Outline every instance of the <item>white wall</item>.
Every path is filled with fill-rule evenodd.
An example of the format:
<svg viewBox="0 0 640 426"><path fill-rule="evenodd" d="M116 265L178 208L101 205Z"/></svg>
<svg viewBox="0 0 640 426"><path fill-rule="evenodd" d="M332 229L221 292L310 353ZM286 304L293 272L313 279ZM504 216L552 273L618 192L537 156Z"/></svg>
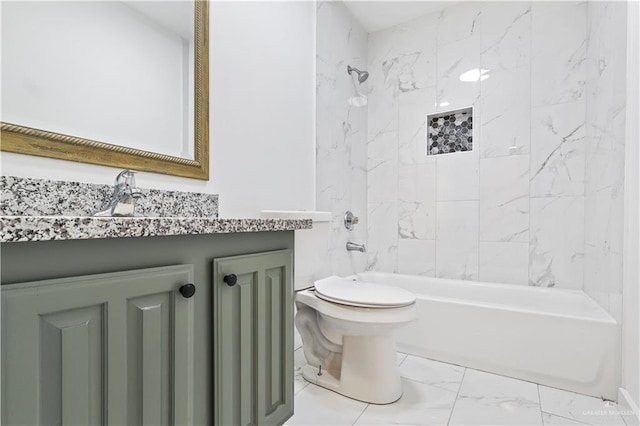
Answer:
<svg viewBox="0 0 640 426"><path fill-rule="evenodd" d="M315 168L314 120L315 102L314 90L315 80L315 4L311 2L211 2L211 105L212 123L211 142L213 149L213 180L219 187L221 214L227 216L256 216L261 209L289 210L313 209L315 202L314 184Z"/></svg>
<svg viewBox="0 0 640 426"><path fill-rule="evenodd" d="M257 217L260 209L314 209L314 190L315 160L314 156L315 6L312 2L210 2L210 164L211 178L208 182L150 173L140 173L137 180L140 187L203 192L220 194L220 216ZM1 152L1 174L42 178L112 184L118 170L113 168Z"/></svg>

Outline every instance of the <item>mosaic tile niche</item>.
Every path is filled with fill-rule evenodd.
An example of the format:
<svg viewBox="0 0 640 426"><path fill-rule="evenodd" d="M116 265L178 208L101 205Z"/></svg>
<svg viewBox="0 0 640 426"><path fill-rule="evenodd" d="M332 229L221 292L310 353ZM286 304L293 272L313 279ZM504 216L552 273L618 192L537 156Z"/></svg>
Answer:
<svg viewBox="0 0 640 426"><path fill-rule="evenodd" d="M472 151L473 147L473 128L472 107L463 109L427 115L427 155L434 155L466 151Z"/></svg>

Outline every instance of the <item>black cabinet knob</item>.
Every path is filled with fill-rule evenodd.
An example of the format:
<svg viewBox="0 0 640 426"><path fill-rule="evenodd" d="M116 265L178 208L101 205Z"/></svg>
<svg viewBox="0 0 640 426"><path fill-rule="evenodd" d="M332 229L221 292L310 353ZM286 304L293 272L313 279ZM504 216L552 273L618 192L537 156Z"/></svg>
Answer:
<svg viewBox="0 0 640 426"><path fill-rule="evenodd" d="M230 274L225 276L224 275L223 281L229 285L230 287L235 285L237 282L237 276L234 274Z"/></svg>
<svg viewBox="0 0 640 426"><path fill-rule="evenodd" d="M191 298L195 293L196 292L196 288L194 284L188 283L189 284L182 285L179 289L179 291L183 297L187 298Z"/></svg>

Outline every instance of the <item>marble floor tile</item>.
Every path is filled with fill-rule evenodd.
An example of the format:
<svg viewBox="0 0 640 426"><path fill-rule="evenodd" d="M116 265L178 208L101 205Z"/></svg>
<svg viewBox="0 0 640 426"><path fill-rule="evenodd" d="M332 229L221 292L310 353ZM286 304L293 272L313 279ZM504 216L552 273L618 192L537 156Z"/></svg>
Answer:
<svg viewBox="0 0 640 426"><path fill-rule="evenodd" d="M542 413L542 417L544 426L550 426L573 425L583 425L586 424L573 420L543 412Z"/></svg>
<svg viewBox="0 0 640 426"><path fill-rule="evenodd" d="M369 404L351 399L323 388L307 383L298 372L305 361L303 352L300 348L293 353L296 372L294 415L285 425L372 425L376 424L393 425L536 425L621 425L625 425L618 413L616 404L591 397L454 365L401 353L396 354L402 378L403 394L399 400L391 404L383 405Z"/></svg>
<svg viewBox="0 0 640 426"><path fill-rule="evenodd" d="M542 420L536 384L475 370L467 369L448 425L542 425Z"/></svg>
<svg viewBox="0 0 640 426"><path fill-rule="evenodd" d="M450 415L457 393L423 383L402 378L403 394L399 400L391 404L383 405L370 404L358 419L355 425L372 425L376 424L385 425L397 424L414 425L445 425Z"/></svg>
<svg viewBox="0 0 640 426"><path fill-rule="evenodd" d="M334 425L352 425L360 416L367 406L366 403L347 398L339 394L318 386L313 385L309 385L295 396L294 411L294 415L284 425L301 425L305 426L314 425L321 425L325 426Z"/></svg>
<svg viewBox="0 0 640 426"><path fill-rule="evenodd" d="M465 368L458 366L437 361L409 355L404 361L400 368L400 373L402 377L412 380L457 393L460 387L464 373Z"/></svg>
<svg viewBox="0 0 640 426"><path fill-rule="evenodd" d="M617 405L612 402L602 400L598 398L581 395L562 390L540 385L539 387L541 408L544 412L591 425L625 425L622 419L617 413Z"/></svg>

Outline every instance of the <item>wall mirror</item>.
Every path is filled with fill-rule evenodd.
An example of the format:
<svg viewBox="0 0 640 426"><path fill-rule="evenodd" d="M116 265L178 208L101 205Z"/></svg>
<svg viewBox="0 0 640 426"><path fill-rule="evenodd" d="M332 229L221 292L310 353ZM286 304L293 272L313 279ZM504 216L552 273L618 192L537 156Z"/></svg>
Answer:
<svg viewBox="0 0 640 426"><path fill-rule="evenodd" d="M209 180L208 105L208 1L147 1L106 1L72 2L66 1L2 2L2 61L1 150L10 152Z"/></svg>

